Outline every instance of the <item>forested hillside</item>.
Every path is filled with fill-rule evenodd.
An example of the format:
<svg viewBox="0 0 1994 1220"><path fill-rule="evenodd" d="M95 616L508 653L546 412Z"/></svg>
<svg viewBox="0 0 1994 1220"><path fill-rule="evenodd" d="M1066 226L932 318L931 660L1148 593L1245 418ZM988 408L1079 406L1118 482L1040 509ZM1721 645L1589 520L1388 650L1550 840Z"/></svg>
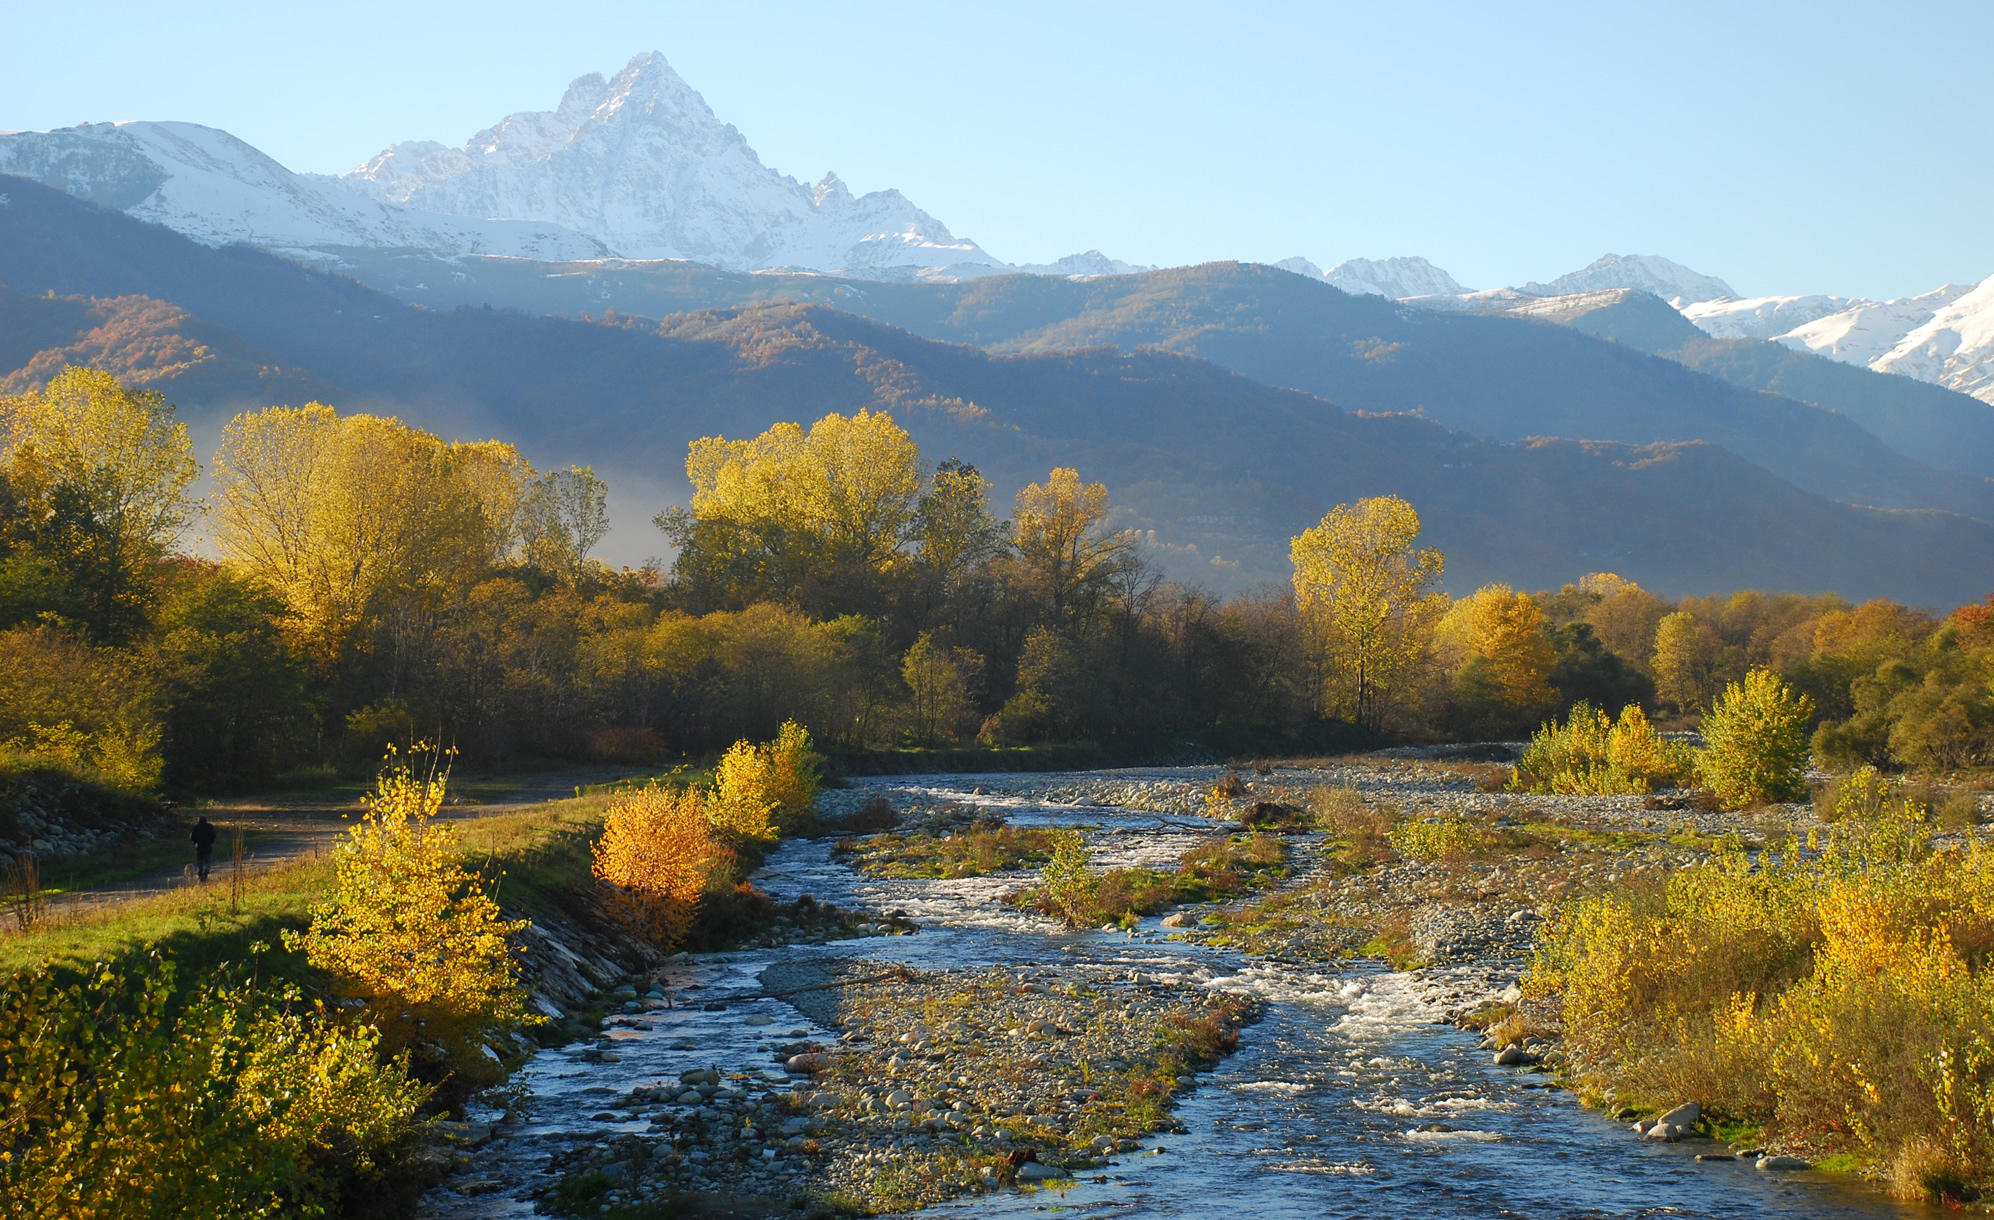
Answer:
<svg viewBox="0 0 1994 1220"><path fill-rule="evenodd" d="M1504 440L1539 434L1629 442L1711 440L1811 490L1860 504L1946 507L1987 517L1994 460L1994 409L1956 392L1769 344L1715 342L1654 296L1622 291L1559 298L1505 315L1410 308L1260 265L1226 263L1080 281L1018 274L959 283L846 282L828 277L732 274L687 264L547 264L479 258L454 264L371 251L349 251L355 274L401 298L440 307L492 303L544 313L597 316L607 309L650 316L771 300L823 303L937 338L1003 351L1150 345L1202 357L1265 382L1323 395L1353 410L1420 410L1451 427ZM1925 466L1969 478L1935 477Z"/></svg>

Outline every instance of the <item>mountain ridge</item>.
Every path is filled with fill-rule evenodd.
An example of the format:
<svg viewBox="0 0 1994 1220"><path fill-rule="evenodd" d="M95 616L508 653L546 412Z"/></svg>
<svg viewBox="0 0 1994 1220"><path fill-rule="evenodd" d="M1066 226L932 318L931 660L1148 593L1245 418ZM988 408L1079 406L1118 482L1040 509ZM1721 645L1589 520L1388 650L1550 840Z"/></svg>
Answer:
<svg viewBox="0 0 1994 1220"><path fill-rule="evenodd" d="M1361 415L1300 391L1275 389L1201 360L1163 351L1054 351L1006 356L927 338L822 305L777 302L649 319L585 322L481 308L430 310L404 305L359 283L242 247L213 249L44 188L24 187L0 214L0 277L19 311L68 311L68 322L18 322L47 335L95 306L60 298L149 296L232 332L245 345L350 393L344 405L391 411L447 434L514 439L539 463L593 462L612 479L675 480L689 440L702 435L749 436L772 423L867 407L892 409L931 456L960 455L987 470L1004 494L1060 463L1109 483L1125 525L1141 530L1172 573L1228 588L1284 577L1286 539L1335 503L1390 491L1419 504L1433 542L1450 551L1451 588L1492 580L1554 586L1591 570L1615 569L1662 591L1707 591L1750 584L1948 602L1970 598L1994 556L1994 527L1953 514L1853 508L1797 488L1713 445L1480 440L1408 414ZM1009 277L1062 291L1100 283Z"/></svg>

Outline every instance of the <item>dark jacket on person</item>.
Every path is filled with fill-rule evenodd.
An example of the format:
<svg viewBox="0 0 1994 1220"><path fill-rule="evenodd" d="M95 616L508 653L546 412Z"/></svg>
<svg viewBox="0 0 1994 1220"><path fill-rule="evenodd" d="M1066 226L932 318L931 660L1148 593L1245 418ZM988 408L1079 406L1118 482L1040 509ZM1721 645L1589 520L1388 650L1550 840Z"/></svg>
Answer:
<svg viewBox="0 0 1994 1220"><path fill-rule="evenodd" d="M191 838L198 850L204 853L211 850L218 837L215 827L202 818L193 829Z"/></svg>

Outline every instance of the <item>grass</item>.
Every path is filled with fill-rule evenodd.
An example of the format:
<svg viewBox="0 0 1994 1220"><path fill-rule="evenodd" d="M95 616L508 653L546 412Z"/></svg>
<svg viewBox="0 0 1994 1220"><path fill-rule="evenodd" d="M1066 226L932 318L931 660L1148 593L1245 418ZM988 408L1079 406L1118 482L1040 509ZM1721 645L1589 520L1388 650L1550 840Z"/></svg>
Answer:
<svg viewBox="0 0 1994 1220"><path fill-rule="evenodd" d="M77 968L128 950L159 944L198 970L247 957L249 945L259 940L276 946L281 929L304 927L312 905L326 897L333 876L329 858L308 856L245 876L239 903L231 902L226 837L218 847L210 882L160 893L111 897L101 904L84 903L55 907L36 929L22 933L11 920L0 922L0 968L19 968L48 960ZM573 893L590 883L591 843L614 793L604 792L457 822L460 852L466 866L486 877L500 901L527 914L574 914ZM53 879L43 874L45 893L71 892L193 858L177 834L92 854ZM275 950L265 960L284 956Z"/></svg>
<svg viewBox="0 0 1994 1220"><path fill-rule="evenodd" d="M1174 905L1224 901L1266 886L1290 875L1285 848L1278 836L1257 833L1209 841L1184 852L1174 873L1140 867L1109 870L1096 876L1090 904L1085 911L1070 912L1053 897L1044 884L1004 895L1004 902L1056 916L1068 916L1076 926L1092 926L1116 921L1130 927L1141 916L1156 914Z"/></svg>
<svg viewBox="0 0 1994 1220"><path fill-rule="evenodd" d="M1023 829L1000 823L978 823L961 832L895 834L891 833L842 840L833 847L834 855L871 876L935 879L983 876L992 872L1037 867L1049 858L1054 832L1044 829Z"/></svg>

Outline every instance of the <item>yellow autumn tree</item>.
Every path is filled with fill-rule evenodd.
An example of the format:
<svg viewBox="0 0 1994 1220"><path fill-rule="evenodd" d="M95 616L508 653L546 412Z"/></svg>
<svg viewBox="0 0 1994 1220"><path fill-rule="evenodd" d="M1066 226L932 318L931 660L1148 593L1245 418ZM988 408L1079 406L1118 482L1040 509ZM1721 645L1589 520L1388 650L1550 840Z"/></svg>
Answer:
<svg viewBox="0 0 1994 1220"><path fill-rule="evenodd" d="M1013 522L1015 545L1022 561L1055 617L1083 607L1115 571L1118 562L1130 547L1130 535L1108 533L1104 522L1110 506L1107 488L1101 483L1083 484L1074 468L1055 468L1044 484L1032 483L1017 494Z"/></svg>
<svg viewBox="0 0 1994 1220"><path fill-rule="evenodd" d="M604 832L594 847L593 875L610 887L611 906L628 922L664 948L674 948L684 940L696 918L709 881L732 860L732 854L714 840L707 819L707 801L697 789L673 789L653 784L622 798L606 812Z"/></svg>
<svg viewBox="0 0 1994 1220"><path fill-rule="evenodd" d="M1659 697L1686 712L1704 708L1715 693L1717 643L1712 633L1687 611L1675 611L1661 618L1655 632L1652 666Z"/></svg>
<svg viewBox="0 0 1994 1220"><path fill-rule="evenodd" d="M502 559L517 542L516 514L532 469L508 446L492 442L457 447L394 419L360 414L341 417L331 408L314 402L301 408L277 407L237 416L225 429L217 456L212 498L216 541L229 565L263 582L284 600L301 643L324 665L335 661L376 611L383 592L419 593L440 586L473 566Z"/></svg>
<svg viewBox="0 0 1994 1220"><path fill-rule="evenodd" d="M69 367L40 390L0 400L0 457L11 493L24 510L39 550L56 563L82 596L91 626L101 635L120 636L140 626L154 583L147 574L181 529L192 521L199 502L187 490L199 473L188 432L159 392L126 390L110 373L95 369Z"/></svg>
<svg viewBox="0 0 1994 1220"><path fill-rule="evenodd" d="M361 816L334 853L335 879L330 899L315 906L306 931L284 933L286 946L304 952L312 965L332 975L339 993L361 1002L391 1051L440 1044L456 1071L476 1070L488 1062L478 1047L488 1039L526 1021L525 994L509 938L524 930L527 922L505 920L480 879L457 864L455 827L434 820L444 798L445 776L420 777L391 755Z"/></svg>
<svg viewBox="0 0 1994 1220"><path fill-rule="evenodd" d="M822 761L806 728L793 719L782 722L776 738L765 747L769 758L769 789L773 816L779 829L788 831L811 814L822 780Z"/></svg>
<svg viewBox="0 0 1994 1220"><path fill-rule="evenodd" d="M990 514L988 500L991 484L974 466L952 457L938 464L929 487L917 505L912 533L919 545L923 563L945 590L955 583L962 574L981 561L1003 553L1009 546L1008 527Z"/></svg>
<svg viewBox="0 0 1994 1220"><path fill-rule="evenodd" d="M1444 572L1444 556L1433 548L1414 549L1421 526L1417 512L1403 499L1389 495L1337 506L1318 524L1292 540L1293 581L1297 603L1323 667L1321 703L1325 712L1341 712L1371 730L1381 726L1389 696L1407 684L1426 654L1436 628L1448 605L1445 595L1432 591Z"/></svg>
<svg viewBox="0 0 1994 1220"><path fill-rule="evenodd" d="M1464 699L1488 699L1514 709L1537 709L1556 699L1557 691L1548 683L1555 657L1543 629L1544 615L1535 600L1505 584L1490 584L1451 605L1440 627L1440 635L1451 638L1465 654L1466 663L1455 682Z"/></svg>

